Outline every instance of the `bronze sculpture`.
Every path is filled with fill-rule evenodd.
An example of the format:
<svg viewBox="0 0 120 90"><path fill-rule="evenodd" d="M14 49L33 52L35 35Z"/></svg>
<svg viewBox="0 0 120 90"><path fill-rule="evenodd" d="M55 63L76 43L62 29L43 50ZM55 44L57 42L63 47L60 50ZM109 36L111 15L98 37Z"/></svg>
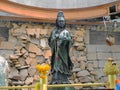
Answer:
<svg viewBox="0 0 120 90"><path fill-rule="evenodd" d="M73 64L70 58L69 53L72 41L70 33L65 29L66 25L66 23L63 12L61 11L59 11L57 16L56 23L56 27L52 32L50 36L48 42L49 40L49 45L51 48L52 53L51 62L51 72L53 76L50 84L66 84L70 83L68 79L68 75L69 76L71 75L71 71L73 67ZM58 88L60 89L51 89L54 90L67 90L64 88L60 88L62 89ZM74 90L73 87L72 90ZM70 88L69 90L71 90Z"/></svg>

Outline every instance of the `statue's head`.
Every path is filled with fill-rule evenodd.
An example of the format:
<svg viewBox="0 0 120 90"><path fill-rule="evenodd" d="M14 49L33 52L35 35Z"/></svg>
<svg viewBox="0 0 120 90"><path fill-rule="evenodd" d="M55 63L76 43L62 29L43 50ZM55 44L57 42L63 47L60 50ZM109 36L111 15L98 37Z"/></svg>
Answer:
<svg viewBox="0 0 120 90"><path fill-rule="evenodd" d="M60 28L65 28L66 24L66 23L63 12L61 11L59 11L57 15L56 24L57 27Z"/></svg>

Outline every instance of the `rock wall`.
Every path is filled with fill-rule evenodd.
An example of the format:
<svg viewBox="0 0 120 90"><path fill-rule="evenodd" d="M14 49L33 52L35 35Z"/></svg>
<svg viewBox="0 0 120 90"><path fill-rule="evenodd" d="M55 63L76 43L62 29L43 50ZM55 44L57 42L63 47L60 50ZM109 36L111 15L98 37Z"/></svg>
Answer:
<svg viewBox="0 0 120 90"><path fill-rule="evenodd" d="M51 32L55 26L54 24L43 24L25 23L10 23L11 29L9 29L9 40L7 41L3 41L1 40L0 50L0 54L3 55L8 60L10 68L10 73L9 71L8 77L9 85L29 85L34 84L39 81L38 74L35 68L37 64L48 63L50 63L51 53L50 47L48 45L48 38ZM102 62L100 58L98 61L98 58L94 58L96 54L96 49L94 48L94 44L93 46L89 44L89 30L94 28L93 26L69 25L67 26L67 30L69 30L72 36L73 44L70 51L70 55L71 59L74 64L74 67L72 71L72 76L68 78L71 82L72 83L87 83L92 82L90 83L99 82L105 82L107 81L106 77L102 72L103 67L106 59L106 57L100 56L102 58ZM99 55L104 52L100 52L101 48L100 49L101 45L100 44L98 48L97 51L99 48ZM50 81L51 79L51 75L49 72L49 76L48 80ZM101 25L101 29L99 28L99 30L105 30L104 29L103 25L102 27ZM120 51L119 49L117 52L117 55ZM76 87L78 89L83 87ZM102 65L101 66L100 68L98 64ZM97 28L100 27L100 26L97 27Z"/></svg>
<svg viewBox="0 0 120 90"><path fill-rule="evenodd" d="M14 27L10 30L10 35L9 42L15 43L14 46L13 50L13 54L10 54L9 56L11 71L9 74L9 78L13 84L20 84L18 83L25 85L23 84L29 85L34 83L38 78L37 78L38 76L35 68L37 64L48 63L50 63L51 53L50 47L48 45L48 38L51 32L55 26L40 25L36 25L24 24L19 25L15 23L13 23ZM74 63L73 74L70 78L70 79L72 83L85 82L92 82L94 81L90 75L94 73L95 75L95 72L94 72L89 69L90 70L84 70L87 68L93 68L88 64L86 64L87 59L86 58L86 49L84 41L85 31L83 28L76 28L72 30L70 30L70 28L67 29L71 32L73 40L73 45L71 48L70 55L73 62ZM49 80L51 79L51 75L49 75ZM87 78L91 78L91 80L89 79ZM84 77L89 76L86 78Z"/></svg>

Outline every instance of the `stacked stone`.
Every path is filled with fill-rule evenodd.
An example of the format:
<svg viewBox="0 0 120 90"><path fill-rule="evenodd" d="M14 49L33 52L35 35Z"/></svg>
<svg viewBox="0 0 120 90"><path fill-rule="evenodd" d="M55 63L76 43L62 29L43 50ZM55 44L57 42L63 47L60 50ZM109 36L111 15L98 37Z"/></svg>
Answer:
<svg viewBox="0 0 120 90"><path fill-rule="evenodd" d="M71 33L72 33L73 40L73 44L72 46L70 55L72 60L74 64L74 67L72 71L73 75L69 78L72 84L73 83L93 83L99 80L95 79L96 75L97 77L97 73L94 69L94 65L92 63L88 63L87 61L87 57L86 56L87 52L85 42L85 38L86 32L84 28L82 26L81 28L77 27L74 31L73 29ZM82 89L80 88L85 88L83 87L76 87L77 90Z"/></svg>
<svg viewBox="0 0 120 90"><path fill-rule="evenodd" d="M51 62L49 60L51 55L51 51L48 45L48 38L47 29L43 28L39 26L37 27L38 26L31 27L31 25L27 24L23 24L20 26L15 23L12 25L14 26L10 31L13 44L14 43L16 43L14 48L13 51L14 53L9 55L10 62L11 68L11 72L9 74L9 80L11 85L27 85L34 84L34 82L39 80L36 70L36 65L39 64Z"/></svg>

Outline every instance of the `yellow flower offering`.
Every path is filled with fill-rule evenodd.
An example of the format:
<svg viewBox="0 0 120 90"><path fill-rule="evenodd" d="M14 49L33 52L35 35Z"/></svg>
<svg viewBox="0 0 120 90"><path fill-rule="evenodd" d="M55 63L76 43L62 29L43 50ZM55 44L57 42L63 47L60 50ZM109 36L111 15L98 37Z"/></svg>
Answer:
<svg viewBox="0 0 120 90"><path fill-rule="evenodd" d="M36 68L37 71L40 72L42 71L42 66L41 65L37 65Z"/></svg>
<svg viewBox="0 0 120 90"><path fill-rule="evenodd" d="M105 64L103 71L105 75L109 75L118 74L119 73L119 69L115 62L114 62L113 58L108 58L107 62Z"/></svg>
<svg viewBox="0 0 120 90"><path fill-rule="evenodd" d="M44 70L46 71L50 70L50 66L47 64L44 65Z"/></svg>
<svg viewBox="0 0 120 90"><path fill-rule="evenodd" d="M47 71L51 70L50 69L50 65L46 64L40 64L42 65L38 64L36 67L36 69L40 75L38 76L41 78L45 78L45 77L47 73Z"/></svg>

